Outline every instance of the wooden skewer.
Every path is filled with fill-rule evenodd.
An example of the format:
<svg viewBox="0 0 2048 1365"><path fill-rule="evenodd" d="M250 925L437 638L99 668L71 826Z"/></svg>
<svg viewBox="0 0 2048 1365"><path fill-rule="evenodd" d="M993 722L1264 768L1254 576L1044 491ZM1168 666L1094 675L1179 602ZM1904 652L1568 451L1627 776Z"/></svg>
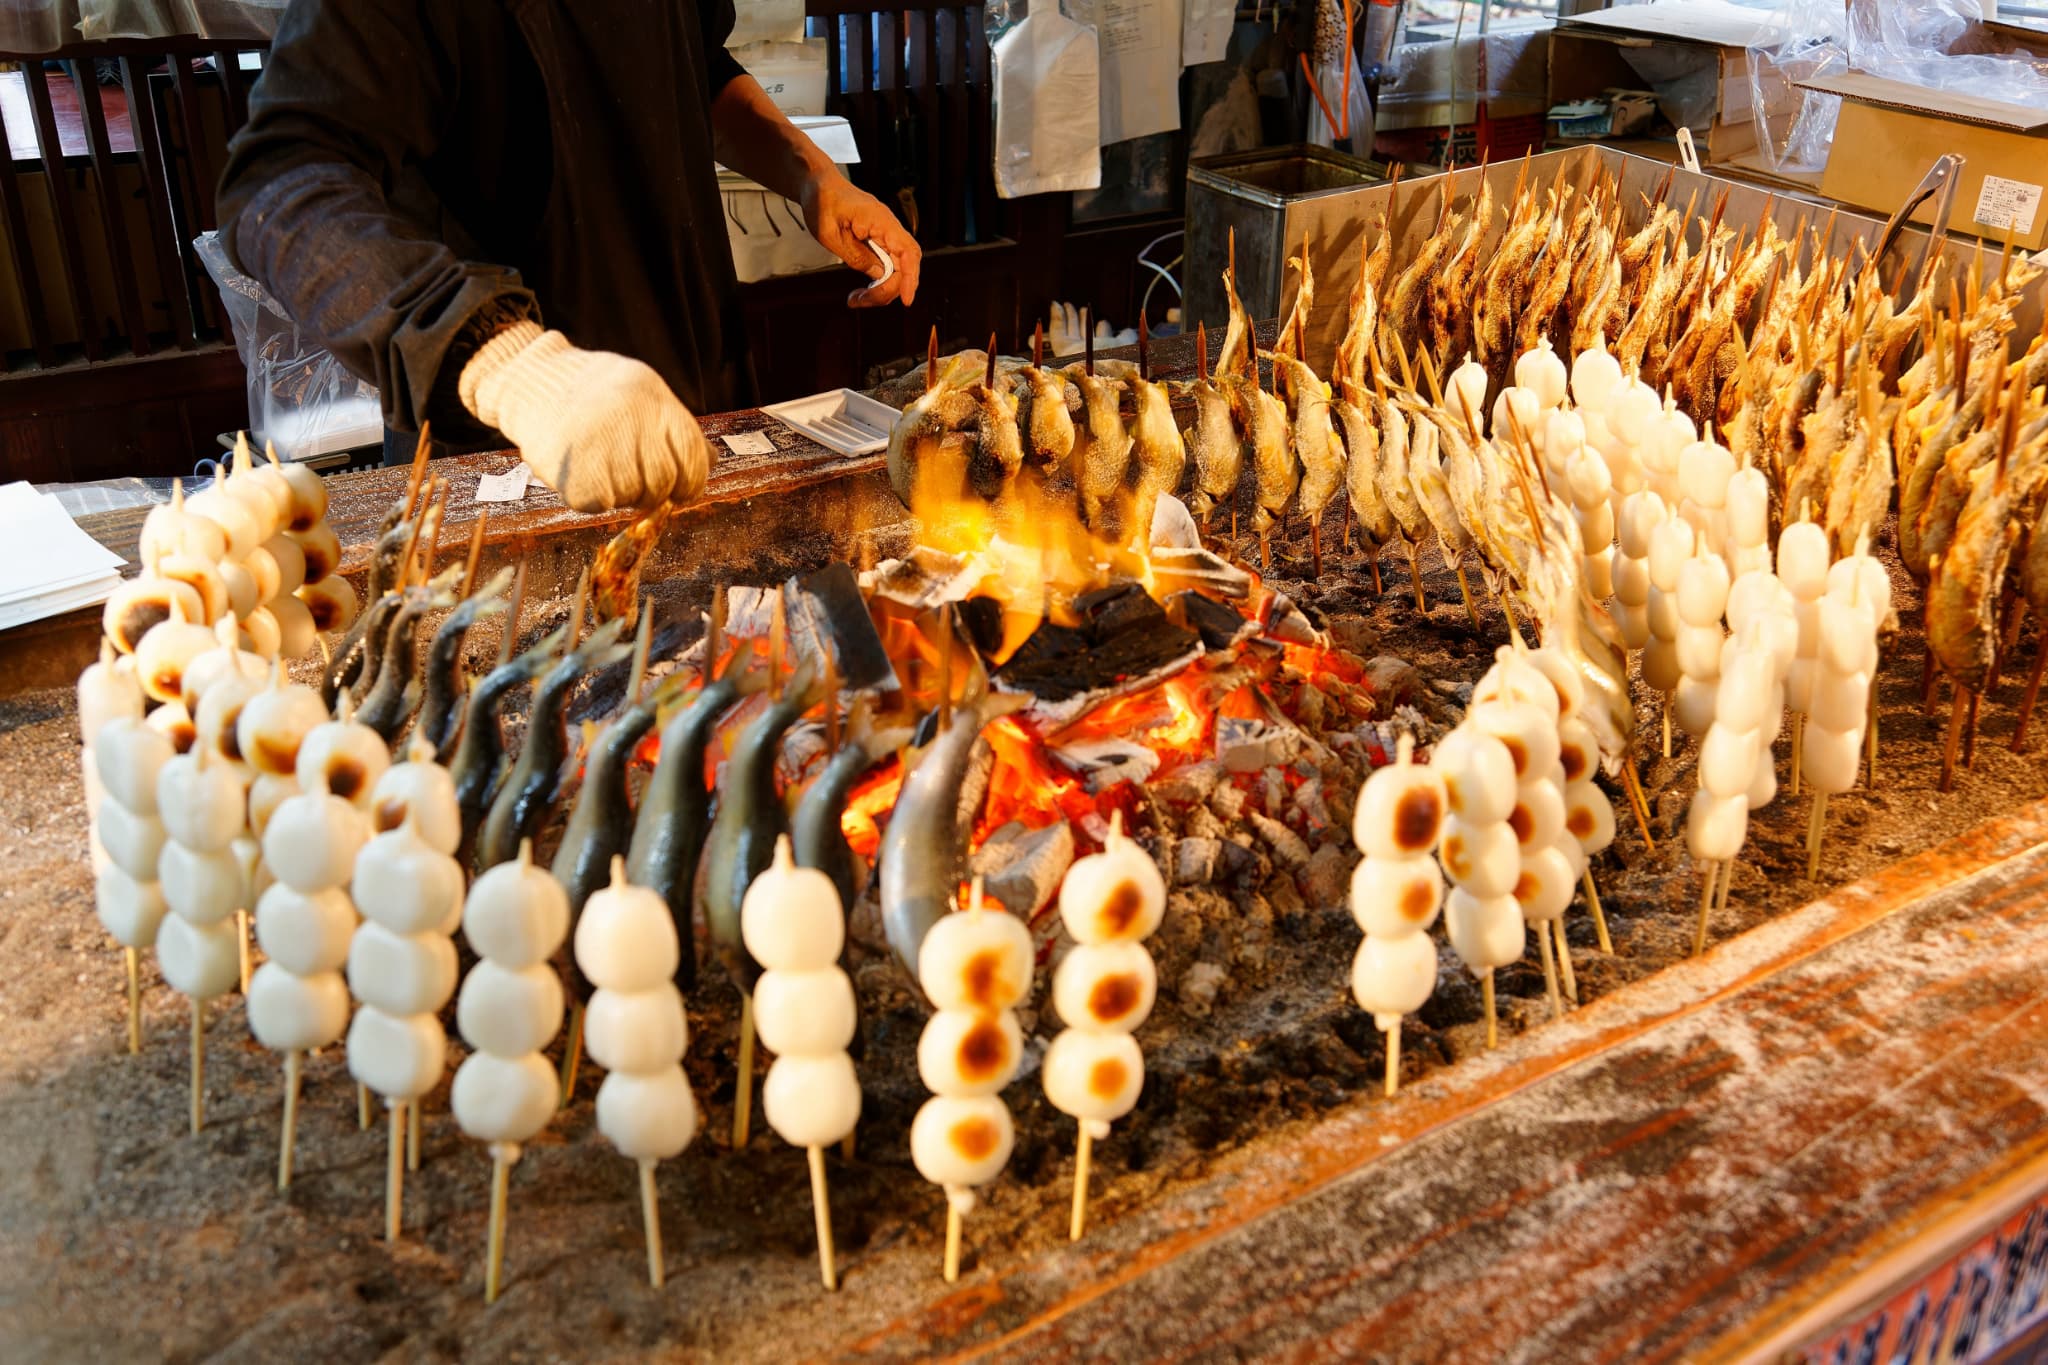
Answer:
<svg viewBox="0 0 2048 1365"><path fill-rule="evenodd" d="M1547 992L1553 1020L1561 1019L1563 1012L1556 967L1553 958L1549 921L1538 921L1539 954L1544 972Z"/></svg>
<svg viewBox="0 0 2048 1365"><path fill-rule="evenodd" d="M566 1108L573 1096L580 1060L584 1015L584 1006L579 1000L571 1003L568 1032L560 1072L560 1091L558 1108Z"/></svg>
<svg viewBox="0 0 2048 1365"><path fill-rule="evenodd" d="M128 1047L131 1055L138 1055L140 1051L141 1030L139 950L131 945L125 949L128 990Z"/></svg>
<svg viewBox="0 0 2048 1365"><path fill-rule="evenodd" d="M1070 1241L1080 1241L1085 1229L1086 1209L1092 1161L1093 1136L1086 1120L1081 1120L1078 1129L1075 1174L1070 1216Z"/></svg>
<svg viewBox="0 0 2048 1365"><path fill-rule="evenodd" d="M1320 542L1320 518L1311 520L1310 529L1312 564L1312 576L1319 581L1322 574L1322 552Z"/></svg>
<svg viewBox="0 0 2048 1365"><path fill-rule="evenodd" d="M1876 768L1878 752L1879 699L1878 694L1878 670L1873 668L1866 713L1867 717L1865 772L1866 787L1874 790L1876 786Z"/></svg>
<svg viewBox="0 0 2048 1365"><path fill-rule="evenodd" d="M1386 1043L1383 1094L1390 1099L1398 1093L1400 1077L1401 1033L1401 1019L1398 1015L1393 1026L1384 1030Z"/></svg>
<svg viewBox="0 0 2048 1365"><path fill-rule="evenodd" d="M195 997L192 1002L192 1011L190 1071L190 1130L195 1136L202 1130L204 1119L204 1066L205 1056L204 1041L205 1033L204 1002Z"/></svg>
<svg viewBox="0 0 2048 1365"><path fill-rule="evenodd" d="M1475 632L1479 631L1480 627L1464 566L1461 561L1457 568L1456 573L1470 624Z"/></svg>
<svg viewBox="0 0 2048 1365"><path fill-rule="evenodd" d="M1661 703L1662 745L1662 756L1668 760L1672 755L1672 731L1670 711L1670 697L1665 695Z"/></svg>
<svg viewBox="0 0 2048 1365"><path fill-rule="evenodd" d="M486 1304L494 1303L499 1293L501 1283L508 1196L509 1171L511 1163L506 1144L491 1144L493 1168L487 1248Z"/></svg>
<svg viewBox="0 0 2048 1365"><path fill-rule="evenodd" d="M422 422L414 458L411 466L404 504L406 517L410 518L414 515L413 508L423 482L428 464L431 440L430 435L430 422Z"/></svg>
<svg viewBox="0 0 2048 1365"><path fill-rule="evenodd" d="M958 1280L962 1235L962 1215L949 1196L947 1207L947 1216L943 1270L943 1276L946 1283L954 1283Z"/></svg>
<svg viewBox="0 0 2048 1365"><path fill-rule="evenodd" d="M839 700L840 680L835 659L829 648L825 651L824 666L824 724L828 757L836 755L842 742L842 727Z"/></svg>
<svg viewBox="0 0 2048 1365"><path fill-rule="evenodd" d="M649 1283L652 1288L661 1289L664 1283L664 1262L659 1221L658 1199L655 1178L656 1160L642 1157L639 1162L639 1181L647 1254Z"/></svg>
<svg viewBox="0 0 2048 1365"><path fill-rule="evenodd" d="M502 629L498 661L500 666L510 660L516 648L519 618L523 607L527 575L527 563L523 560L518 566L510 595Z"/></svg>
<svg viewBox="0 0 2048 1365"><path fill-rule="evenodd" d="M997 334L991 331L986 351L986 365L984 387L993 391L997 374Z"/></svg>
<svg viewBox="0 0 2048 1365"><path fill-rule="evenodd" d="M1596 885L1588 868L1582 875L1583 887L1587 897L1588 905L1594 920L1599 948L1602 953L1611 955L1614 951Z"/></svg>
<svg viewBox="0 0 2048 1365"><path fill-rule="evenodd" d="M239 980L241 993L247 997L252 969L251 957L249 911L239 908L234 912L238 942Z"/></svg>
<svg viewBox="0 0 2048 1365"><path fill-rule="evenodd" d="M1957 755L1965 709L1964 692L1959 686L1953 689L1950 718L1947 730L1943 760L1938 790L1944 794L1953 790Z"/></svg>
<svg viewBox="0 0 2048 1365"><path fill-rule="evenodd" d="M1494 969L1488 967L1482 975L1482 992L1486 1024L1486 1047L1490 1051L1498 1046L1498 1035L1495 978Z"/></svg>
<svg viewBox="0 0 2048 1365"><path fill-rule="evenodd" d="M823 1287L829 1292L837 1289L835 1255L825 1166L822 1148L813 1144L807 1148L820 1270Z"/></svg>
<svg viewBox="0 0 2048 1365"><path fill-rule="evenodd" d="M1790 786L1790 795L1797 796L1801 786L1803 751L1803 733L1805 721L1804 713L1794 711L1793 716L1791 748Z"/></svg>
<svg viewBox="0 0 2048 1365"><path fill-rule="evenodd" d="M653 612L644 607L638 612L640 619L630 660L629 678L620 710L628 709L640 700L645 680L651 636Z"/></svg>
<svg viewBox="0 0 2048 1365"><path fill-rule="evenodd" d="M939 343L937 326L935 322L930 331L928 340L926 374L926 391L930 392L938 386L938 357Z"/></svg>
<svg viewBox="0 0 2048 1365"><path fill-rule="evenodd" d="M1095 375L1094 338L1089 308L1083 307L1079 312L1080 323L1084 336L1084 373L1091 377Z"/></svg>
<svg viewBox="0 0 2048 1365"><path fill-rule="evenodd" d="M727 590L721 582L713 585L711 604L708 613L702 676L707 682L715 676L724 648L724 637L728 608Z"/></svg>
<svg viewBox="0 0 2048 1365"><path fill-rule="evenodd" d="M1828 795L1824 790L1816 793L1810 815L1807 842L1809 858L1808 865L1808 880L1817 880L1821 846L1824 834L1825 813Z"/></svg>
<svg viewBox="0 0 2048 1365"><path fill-rule="evenodd" d="M1571 960L1568 940L1562 918L1554 922L1553 934L1555 951L1558 959L1561 980L1565 996L1575 1008L1580 1002L1575 973Z"/></svg>
<svg viewBox="0 0 2048 1365"><path fill-rule="evenodd" d="M1149 329L1144 315L1141 313L1138 320L1137 337L1139 376L1141 380L1149 381Z"/></svg>
<svg viewBox="0 0 2048 1365"><path fill-rule="evenodd" d="M1724 866L1717 894L1716 913L1725 912L1730 896L1733 879L1734 860L1730 860Z"/></svg>
<svg viewBox="0 0 2048 1365"><path fill-rule="evenodd" d="M1963 744L1962 766L1965 770L1974 771L1975 744L1977 735L1979 704L1983 693L1972 690L1968 695L1967 722Z"/></svg>
<svg viewBox="0 0 2048 1365"><path fill-rule="evenodd" d="M1208 349L1205 324L1199 322L1196 341L1197 379L1204 379L1208 378Z"/></svg>
<svg viewBox="0 0 2048 1365"><path fill-rule="evenodd" d="M1034 324L1033 340L1032 361L1034 368L1043 368L1044 338L1044 326L1042 321Z"/></svg>
<svg viewBox="0 0 2048 1365"><path fill-rule="evenodd" d="M389 1137L387 1167L386 1222L387 1241L399 1241L402 1229L402 1201L403 1197L406 1105L402 1102L390 1102L389 1107Z"/></svg>
<svg viewBox="0 0 2048 1365"><path fill-rule="evenodd" d="M420 1099L416 1098L408 1102L407 1153L407 1170L416 1173L420 1167L420 1155L421 1133L424 1125Z"/></svg>
<svg viewBox="0 0 2048 1365"><path fill-rule="evenodd" d="M371 1125L372 1117L372 1109L370 1095L367 1085L360 1082L356 1084L359 1131L367 1131Z"/></svg>
<svg viewBox="0 0 2048 1365"><path fill-rule="evenodd" d="M1651 818L1646 798L1642 790L1639 777L1632 762L1625 761L1622 766L1624 786L1629 798L1630 809L1634 812L1647 851L1654 852L1656 845L1650 829Z"/></svg>
<svg viewBox="0 0 2048 1365"><path fill-rule="evenodd" d="M284 1062L284 1078L285 1090L277 1184L280 1193L287 1190L290 1184L292 1172L297 1106L300 1084L301 1053L295 1049L286 1051Z"/></svg>
<svg viewBox="0 0 2048 1365"><path fill-rule="evenodd" d="M2041 636L2037 650L2037 657L2019 708L2014 738L2010 749L2015 753L2024 753L2027 728L2043 682L2044 671L2048 671L2048 623L2044 623L2036 632ZM1873 714L1872 722L1874 731L1875 718Z"/></svg>
<svg viewBox="0 0 2048 1365"><path fill-rule="evenodd" d="M755 1058L755 1033L751 992L743 993L742 1010L739 1028L737 1070L738 1075L731 1135L733 1150L739 1150L746 1146L750 1138L753 1075Z"/></svg>
<svg viewBox="0 0 2048 1365"><path fill-rule="evenodd" d="M1713 905L1718 864L1709 860L1704 866L1705 874L1693 951L1693 955L1698 956L1705 950L1709 919Z"/></svg>
<svg viewBox="0 0 2048 1365"><path fill-rule="evenodd" d="M782 694L783 674L786 658L787 624L783 594L778 586L772 594L770 627L768 692L771 700L779 701Z"/></svg>
<svg viewBox="0 0 2048 1365"><path fill-rule="evenodd" d="M1419 568L1417 545L1412 542L1407 542L1406 547L1411 569L1411 576L1418 613L1426 616L1428 611L1422 578Z"/></svg>
<svg viewBox="0 0 2048 1365"><path fill-rule="evenodd" d="M464 600L472 594L490 509L486 506L477 508L466 557L464 574L459 595Z"/></svg>
<svg viewBox="0 0 2048 1365"><path fill-rule="evenodd" d="M951 694L954 645L954 608L949 602L940 608L939 672L938 727L940 734L951 728L952 700Z"/></svg>

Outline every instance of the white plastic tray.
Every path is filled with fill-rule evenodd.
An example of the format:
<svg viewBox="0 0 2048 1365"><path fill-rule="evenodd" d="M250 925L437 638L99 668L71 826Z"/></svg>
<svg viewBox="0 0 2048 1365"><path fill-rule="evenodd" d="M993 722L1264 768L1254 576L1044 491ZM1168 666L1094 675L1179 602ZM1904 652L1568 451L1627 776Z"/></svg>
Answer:
<svg viewBox="0 0 2048 1365"><path fill-rule="evenodd" d="M833 450L851 456L870 454L886 448L891 430L901 414L895 408L853 390L840 389L765 407L762 411Z"/></svg>

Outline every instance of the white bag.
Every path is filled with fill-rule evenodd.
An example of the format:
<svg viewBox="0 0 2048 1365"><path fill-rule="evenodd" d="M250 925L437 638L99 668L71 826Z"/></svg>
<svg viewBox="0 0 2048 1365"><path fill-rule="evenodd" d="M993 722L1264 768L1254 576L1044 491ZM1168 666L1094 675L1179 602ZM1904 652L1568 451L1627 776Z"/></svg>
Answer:
<svg viewBox="0 0 2048 1365"><path fill-rule="evenodd" d="M1096 31L1061 14L1056 4L1047 3L1014 26L994 44L994 178L998 196L1009 199L1037 193L1097 189L1101 179L1099 140L1100 59Z"/></svg>

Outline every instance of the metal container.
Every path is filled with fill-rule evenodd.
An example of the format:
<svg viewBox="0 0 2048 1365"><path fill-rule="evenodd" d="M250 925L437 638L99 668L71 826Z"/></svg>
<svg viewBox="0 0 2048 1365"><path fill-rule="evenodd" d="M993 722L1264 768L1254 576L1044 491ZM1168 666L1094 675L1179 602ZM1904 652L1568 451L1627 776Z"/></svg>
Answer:
<svg viewBox="0 0 2048 1365"><path fill-rule="evenodd" d="M1323 147L1300 144L1193 160L1189 164L1183 273L1185 329L1200 322L1219 330L1228 319L1222 280L1234 228L1239 295L1253 319L1271 318L1281 313L1286 257L1301 250L1307 206L1384 182L1381 165ZM1318 240L1310 245L1317 263L1340 244Z"/></svg>

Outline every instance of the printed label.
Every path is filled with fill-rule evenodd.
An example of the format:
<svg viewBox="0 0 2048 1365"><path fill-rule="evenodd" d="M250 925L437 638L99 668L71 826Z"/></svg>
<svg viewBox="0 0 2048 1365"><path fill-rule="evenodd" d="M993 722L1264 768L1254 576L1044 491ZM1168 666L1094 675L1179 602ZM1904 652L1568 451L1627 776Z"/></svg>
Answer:
<svg viewBox="0 0 2048 1365"><path fill-rule="evenodd" d="M1973 218L1974 222L2001 234L2011 230L2016 221L2018 235L2027 236L2033 232L2036 215L2043 196L2043 186L1992 176L1985 177Z"/></svg>
<svg viewBox="0 0 2048 1365"><path fill-rule="evenodd" d="M531 477L531 469L522 462L502 474L481 476L474 500L480 503L518 501L525 497Z"/></svg>
<svg viewBox="0 0 2048 1365"><path fill-rule="evenodd" d="M771 437L765 432L756 431L722 436L721 439L733 453L741 455L759 455L774 454L776 447Z"/></svg>

